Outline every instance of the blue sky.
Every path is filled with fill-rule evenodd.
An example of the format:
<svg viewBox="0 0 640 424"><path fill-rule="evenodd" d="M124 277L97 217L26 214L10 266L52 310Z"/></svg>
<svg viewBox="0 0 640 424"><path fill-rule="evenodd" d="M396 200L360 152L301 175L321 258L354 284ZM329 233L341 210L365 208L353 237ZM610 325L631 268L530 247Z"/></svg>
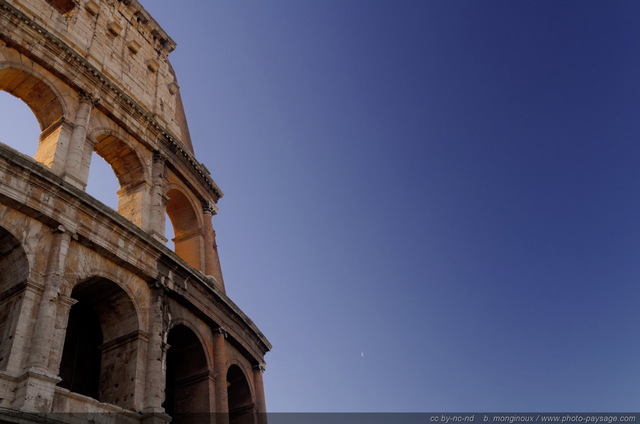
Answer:
<svg viewBox="0 0 640 424"><path fill-rule="evenodd" d="M269 411L363 412L484 411L637 411L640 407L640 87L640 3L628 1L360 0L181 1L146 0L143 5L179 45L170 57L177 73L197 157L206 164L225 194L214 220L228 295L254 320L275 346L267 356L266 393Z"/></svg>

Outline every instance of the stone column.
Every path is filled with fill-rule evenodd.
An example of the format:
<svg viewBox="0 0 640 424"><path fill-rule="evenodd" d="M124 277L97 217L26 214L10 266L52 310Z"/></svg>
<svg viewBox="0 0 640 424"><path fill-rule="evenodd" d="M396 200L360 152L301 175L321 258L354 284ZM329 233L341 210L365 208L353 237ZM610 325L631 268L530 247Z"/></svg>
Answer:
<svg viewBox="0 0 640 424"><path fill-rule="evenodd" d="M68 325L68 321L71 309L78 301L70 297L62 295L59 295L57 306L57 318L54 327L54 334L51 336L52 340L52 353L49 362L49 368L53 374L58 375L60 371L62 358Z"/></svg>
<svg viewBox="0 0 640 424"><path fill-rule="evenodd" d="M48 412L52 404L56 384L60 381L56 370L51 369L50 360L58 308L60 290L62 285L71 239L71 235L60 225L54 232L49 252L44 288L37 311L29 351L22 375L19 379L15 405L22 411L31 411Z"/></svg>
<svg viewBox="0 0 640 424"><path fill-rule="evenodd" d="M147 349L147 362L145 382L143 423L164 423L170 421L170 417L164 413L162 405L165 399L165 388L166 384L165 367L167 345L166 344L166 335L168 328L168 318L165 307L165 290L164 277L161 277L151 285L151 303L149 307L149 337Z"/></svg>
<svg viewBox="0 0 640 424"><path fill-rule="evenodd" d="M45 288L40 303L36 318L33 334L30 352L26 366L28 368L39 368L43 370L49 370L49 364L50 350L52 343L52 337L54 330L57 312L57 302L65 270L66 262L69 251L71 236L61 225L54 230L52 242L50 247L48 263L48 272L46 277Z"/></svg>
<svg viewBox="0 0 640 424"><path fill-rule="evenodd" d="M154 238L164 244L168 241L164 234L165 228L166 203L167 199L164 193L165 177L165 166L166 158L161 152L156 150L153 154L152 171L152 184L150 198L150 218L147 229Z"/></svg>
<svg viewBox="0 0 640 424"><path fill-rule="evenodd" d="M156 281L151 288L151 303L149 306L149 337L147 351L146 384L145 384L144 407L146 412L163 412L162 404L165 396L164 391L166 383L164 374L165 348L165 336L164 313L163 309L164 289L163 285L161 281Z"/></svg>
<svg viewBox="0 0 640 424"><path fill-rule="evenodd" d="M227 356L226 351L226 339L227 334L222 328L218 328L213 335L214 361L215 375L216 373L215 384L215 410L217 419L217 424L229 424L228 396L226 377Z"/></svg>
<svg viewBox="0 0 640 424"><path fill-rule="evenodd" d="M88 175L88 165L84 166L85 161L86 139L89 123L92 108L98 103L98 99L91 93L83 92L80 95L80 100L74 123L74 128L70 139L69 146L65 163L65 169L62 177L68 182L79 188L84 189L86 186Z"/></svg>
<svg viewBox="0 0 640 424"><path fill-rule="evenodd" d="M203 222L204 228L203 228L205 248L204 250L205 260L205 274L214 277L215 281L220 289L224 292L224 285L219 258L217 252L217 246L215 240L215 232L212 226L212 217L217 214L217 207L213 201L208 201L203 206L204 217Z"/></svg>
<svg viewBox="0 0 640 424"><path fill-rule="evenodd" d="M255 391L255 410L257 419L256 422L258 424L267 424L266 407L264 391L263 380L263 373L265 369L264 363L259 365L256 365L253 369L253 380Z"/></svg>

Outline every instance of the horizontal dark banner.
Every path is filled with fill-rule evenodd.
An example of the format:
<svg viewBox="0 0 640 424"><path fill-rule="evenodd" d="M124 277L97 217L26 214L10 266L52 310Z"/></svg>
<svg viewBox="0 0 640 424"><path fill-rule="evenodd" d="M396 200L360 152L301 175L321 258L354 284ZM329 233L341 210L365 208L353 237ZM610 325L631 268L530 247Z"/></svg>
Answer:
<svg viewBox="0 0 640 424"><path fill-rule="evenodd" d="M151 423L198 424L202 423L211 424L221 423L238 424L458 424L463 423L486 424L510 424L529 423L552 424L597 424L640 423L640 413L476 413L472 412L466 413L279 413L257 414L253 413L237 414L181 414L171 417L163 414L149 415L133 413L114 414L96 413L60 413L40 414L6 410L0 410L0 424L27 424L31 423L54 424L62 423L77 424L91 423L96 424L144 424Z"/></svg>

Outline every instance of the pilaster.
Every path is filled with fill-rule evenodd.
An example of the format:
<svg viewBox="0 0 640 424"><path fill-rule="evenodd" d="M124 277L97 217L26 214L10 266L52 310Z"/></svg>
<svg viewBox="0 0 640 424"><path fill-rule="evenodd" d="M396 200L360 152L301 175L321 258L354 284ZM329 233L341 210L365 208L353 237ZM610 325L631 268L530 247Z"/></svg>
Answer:
<svg viewBox="0 0 640 424"><path fill-rule="evenodd" d="M71 239L71 235L64 227L60 226L53 230L48 259L45 286L40 299L33 328L28 357L24 364L23 373L19 380L14 407L24 411L48 412L52 405L55 388L60 379L57 375L57 370L51 370L49 366L53 341L59 298L59 293L65 270Z"/></svg>
<svg viewBox="0 0 640 424"><path fill-rule="evenodd" d="M74 122L74 128L72 132L66 157L63 178L68 182L79 188L84 189L87 183L89 166L91 157L91 151L87 152L88 151L86 140L89 124L91 111L94 106L98 104L99 100L96 96L90 93L84 91L80 93L79 103Z"/></svg>
<svg viewBox="0 0 640 424"><path fill-rule="evenodd" d="M151 302L149 310L149 337L147 351L147 366L146 371L144 399L144 412L148 414L160 414L164 413L164 409L162 405L165 399L165 387L166 383L165 374L165 370L166 352L168 347L166 343L166 335L168 328L168 319L166 308L164 277L161 277L151 285Z"/></svg>
<svg viewBox="0 0 640 424"><path fill-rule="evenodd" d="M221 327L213 331L214 363L214 368L216 376L215 381L215 391L214 395L215 401L215 410L218 420L218 424L229 424L228 410L228 397L226 377L227 360L226 347L226 340L227 334Z"/></svg>
<svg viewBox="0 0 640 424"><path fill-rule="evenodd" d="M255 401L256 423L259 424L267 424L266 411L266 407L264 391L263 378L263 373L265 370L264 364L260 364L253 367L253 380L255 391Z"/></svg>
<svg viewBox="0 0 640 424"><path fill-rule="evenodd" d="M37 368L45 372L49 372L49 360L57 310L58 298L64 274L71 241L71 235L62 225L53 230L52 240L50 247L44 291L40 301L33 332L33 339L31 343L31 347L25 369Z"/></svg>
<svg viewBox="0 0 640 424"><path fill-rule="evenodd" d="M18 379L16 394L16 399L12 408L27 412L50 412L52 407L56 384L61 380L58 376L52 375L39 369L33 368L22 375Z"/></svg>
<svg viewBox="0 0 640 424"><path fill-rule="evenodd" d="M222 275L220 262L217 250L217 246L215 240L215 232L212 226L212 217L217 214L217 207L213 201L209 201L203 204L203 212L204 216L203 225L204 240L205 246L204 252L205 258L205 274L214 277L215 281L219 287L224 293L224 283Z"/></svg>
<svg viewBox="0 0 640 424"><path fill-rule="evenodd" d="M168 241L164 233L165 225L165 215L167 198L164 193L165 179L165 165L167 158L161 152L156 150L153 154L152 165L152 182L150 198L150 209L149 213L150 217L146 230L157 240L164 244Z"/></svg>

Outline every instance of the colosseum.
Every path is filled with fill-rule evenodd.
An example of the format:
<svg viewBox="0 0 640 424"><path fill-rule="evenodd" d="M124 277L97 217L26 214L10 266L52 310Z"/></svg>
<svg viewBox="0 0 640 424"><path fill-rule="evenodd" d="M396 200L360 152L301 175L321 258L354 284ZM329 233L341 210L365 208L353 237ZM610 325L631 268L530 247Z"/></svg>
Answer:
<svg viewBox="0 0 640 424"><path fill-rule="evenodd" d="M29 157L0 142L0 423L48 422L200 423L265 423L265 406L263 386L264 356L272 347L255 325L226 295L212 223L222 193L204 164L196 161L176 78L167 56L177 45L136 0L0 0L0 89L24 101L36 117L41 131L35 156ZM106 206L85 192L94 152L110 165L119 182L117 211ZM167 247L165 224L173 228L174 249Z"/></svg>

